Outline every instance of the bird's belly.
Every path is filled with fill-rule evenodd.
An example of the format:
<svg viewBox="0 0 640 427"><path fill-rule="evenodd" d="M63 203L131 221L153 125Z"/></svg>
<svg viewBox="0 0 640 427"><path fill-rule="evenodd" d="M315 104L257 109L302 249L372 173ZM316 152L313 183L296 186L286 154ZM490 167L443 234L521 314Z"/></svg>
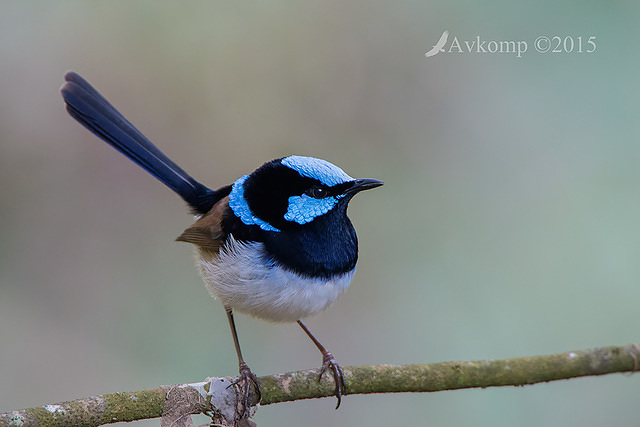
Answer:
<svg viewBox="0 0 640 427"><path fill-rule="evenodd" d="M201 253L200 268L205 283L212 296L219 299L225 306L246 314L274 322L292 322L309 316L328 308L348 287L353 277L355 270L338 275L330 279L305 277L281 267L267 260L264 254L264 248L261 243L251 242L247 243L235 241L231 238L217 255Z"/></svg>

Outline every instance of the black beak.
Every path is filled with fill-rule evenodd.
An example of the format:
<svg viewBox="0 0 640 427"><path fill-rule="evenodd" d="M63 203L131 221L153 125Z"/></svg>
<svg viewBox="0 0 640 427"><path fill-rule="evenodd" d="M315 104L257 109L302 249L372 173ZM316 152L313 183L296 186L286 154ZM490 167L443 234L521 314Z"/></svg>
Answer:
<svg viewBox="0 0 640 427"><path fill-rule="evenodd" d="M383 182L379 180L373 179L356 179L356 180L349 182L350 185L344 192L345 195L354 195L359 192L365 190L371 189L382 186Z"/></svg>

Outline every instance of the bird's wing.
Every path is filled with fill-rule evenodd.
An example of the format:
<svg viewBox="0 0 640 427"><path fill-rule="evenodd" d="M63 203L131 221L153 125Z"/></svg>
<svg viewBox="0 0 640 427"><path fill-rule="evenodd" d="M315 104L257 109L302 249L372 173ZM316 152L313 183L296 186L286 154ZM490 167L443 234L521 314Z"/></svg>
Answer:
<svg viewBox="0 0 640 427"><path fill-rule="evenodd" d="M225 213L229 207L229 197L227 196L216 203L211 210L200 218L192 225L185 230L176 240L193 244L199 248L209 250L217 253L225 240L226 235L222 228L222 221Z"/></svg>
<svg viewBox="0 0 640 427"><path fill-rule="evenodd" d="M436 47L439 51L442 47L443 48L446 43L448 36L449 33L446 29L441 36L441 37L434 47Z"/></svg>

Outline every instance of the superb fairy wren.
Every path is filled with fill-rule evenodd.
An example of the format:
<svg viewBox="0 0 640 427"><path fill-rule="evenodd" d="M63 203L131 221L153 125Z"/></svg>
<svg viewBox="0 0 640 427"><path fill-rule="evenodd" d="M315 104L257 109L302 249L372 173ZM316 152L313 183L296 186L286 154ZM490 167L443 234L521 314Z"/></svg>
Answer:
<svg viewBox="0 0 640 427"><path fill-rule="evenodd" d="M321 374L330 369L336 385L337 409L345 388L343 372L333 357L300 320L327 308L347 289L354 275L358 254L356 233L346 213L348 203L357 192L381 186L383 182L373 179L354 179L338 167L324 160L294 155L270 161L229 185L213 190L199 183L167 157L139 131L84 79L74 72L67 72L61 91L69 114L87 128L157 178L184 199L198 219L176 239L194 244L198 250L200 271L211 295L220 300L226 309L239 362L240 380L244 407L249 409L251 383L259 401L261 393L257 379L243 359L234 322L233 311L276 322L297 322L322 353L323 359Z"/></svg>

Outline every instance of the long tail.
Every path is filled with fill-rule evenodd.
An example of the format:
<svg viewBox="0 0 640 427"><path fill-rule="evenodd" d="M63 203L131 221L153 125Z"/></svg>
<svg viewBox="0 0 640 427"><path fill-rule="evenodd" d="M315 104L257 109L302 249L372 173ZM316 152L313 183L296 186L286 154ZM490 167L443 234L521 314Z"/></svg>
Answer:
<svg viewBox="0 0 640 427"><path fill-rule="evenodd" d="M65 83L60 90L66 105L67 112L85 127L133 161L139 165L182 197L189 205L195 213L204 214L208 212L218 198L216 192L199 183L165 155L104 98L99 92L77 73L70 71L65 74Z"/></svg>

